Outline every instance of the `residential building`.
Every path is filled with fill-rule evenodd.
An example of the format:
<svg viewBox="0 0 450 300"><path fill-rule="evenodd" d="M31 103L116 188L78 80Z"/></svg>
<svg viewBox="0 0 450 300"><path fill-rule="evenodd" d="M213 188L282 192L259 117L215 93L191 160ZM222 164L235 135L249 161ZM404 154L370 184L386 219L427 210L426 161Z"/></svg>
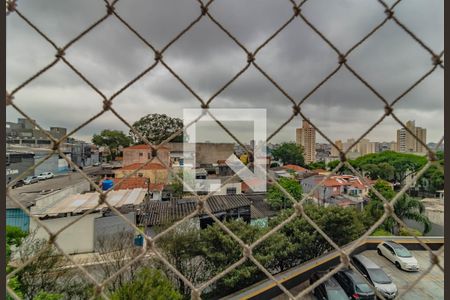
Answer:
<svg viewBox="0 0 450 300"><path fill-rule="evenodd" d="M419 142L419 139L422 143L426 144L426 128L416 127L415 122L411 120L406 122L406 128L408 129L402 128L397 131L397 152L403 152L422 153L426 152L426 148ZM410 133L407 130L407 129L413 133L417 136L418 140Z"/></svg>
<svg viewBox="0 0 450 300"><path fill-rule="evenodd" d="M139 144L141 145L136 145L124 148L123 151L123 167L126 167L130 165L137 164L144 164L154 157L152 157L152 149L149 145L145 144ZM166 166L170 166L169 147L162 146L158 149L157 154L157 158L153 159L152 163L161 164L162 161Z"/></svg>
<svg viewBox="0 0 450 300"><path fill-rule="evenodd" d="M296 128L296 143L302 146L303 148L305 163L308 164L313 162L317 159L315 158L316 152L316 135L315 128L310 125L305 119L302 123L302 128Z"/></svg>
<svg viewBox="0 0 450 300"><path fill-rule="evenodd" d="M50 231L55 232L73 222L78 220L67 228L58 235L58 244L65 253L71 254L92 252L98 250L100 240L106 237L110 238L116 235L121 236L125 232L134 236L135 229L118 216L114 215L107 206L103 204L97 207L98 204L99 192L89 193L72 195L48 205L39 205L38 201L31 213L38 218ZM137 223L135 210L143 205L147 193L147 189L135 189L131 190L124 190L112 191L108 194L106 199L110 205L114 207L118 210L133 224ZM36 238L48 239L48 233L32 219L30 221L30 231L36 230ZM90 210L93 211L80 219L80 215Z"/></svg>
<svg viewBox="0 0 450 300"><path fill-rule="evenodd" d="M376 143L374 142L370 142L370 140L368 139L361 139L359 143L358 143L356 147L357 151L361 154L361 156L369 154L377 152L376 151Z"/></svg>

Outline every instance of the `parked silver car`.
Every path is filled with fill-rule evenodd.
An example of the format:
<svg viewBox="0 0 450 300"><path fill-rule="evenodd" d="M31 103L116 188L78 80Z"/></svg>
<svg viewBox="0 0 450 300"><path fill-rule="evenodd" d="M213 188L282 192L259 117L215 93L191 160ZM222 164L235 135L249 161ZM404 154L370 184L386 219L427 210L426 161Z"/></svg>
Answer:
<svg viewBox="0 0 450 300"><path fill-rule="evenodd" d="M37 176L29 176L27 177L23 180L24 184L28 185L33 183L37 183L39 180Z"/></svg>
<svg viewBox="0 0 450 300"><path fill-rule="evenodd" d="M393 283L391 278L377 265L372 261L366 257L361 254L359 254L352 257L352 260L357 269L366 277L383 296L388 299L394 299L398 292L397 286Z"/></svg>

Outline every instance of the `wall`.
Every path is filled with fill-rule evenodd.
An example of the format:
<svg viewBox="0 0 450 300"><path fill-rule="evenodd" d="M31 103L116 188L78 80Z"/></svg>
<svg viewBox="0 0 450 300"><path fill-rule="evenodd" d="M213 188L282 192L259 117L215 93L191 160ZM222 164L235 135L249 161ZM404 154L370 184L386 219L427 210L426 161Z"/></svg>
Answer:
<svg viewBox="0 0 450 300"><path fill-rule="evenodd" d="M226 160L230 155L234 153L234 143L195 143L196 154L195 152L196 158L196 164L216 164L218 160ZM183 152L183 143L168 143L168 148L169 146L170 151L179 152ZM191 143L187 144L192 147Z"/></svg>
<svg viewBox="0 0 450 300"><path fill-rule="evenodd" d="M101 217L101 213L93 213L85 216L80 220L70 226L60 233L56 241L63 251L69 254L92 252L94 249L94 222L95 218ZM49 229L50 231L55 232L81 216L80 215L76 216L65 217L41 220ZM48 233L43 229L38 227L35 221L31 218L30 223L30 231L36 230L36 238L40 238L48 240Z"/></svg>
<svg viewBox="0 0 450 300"><path fill-rule="evenodd" d="M25 171L29 168L34 165L34 161L33 154L29 154L29 155L18 157L16 154L14 159L11 159L11 161L16 161L18 162L13 162L6 166L6 181L7 183L10 177L12 180L16 178ZM34 173L32 173L28 175L34 175Z"/></svg>
<svg viewBox="0 0 450 300"><path fill-rule="evenodd" d="M143 173L143 177L149 178L151 183L162 183L167 184L168 180L169 173L167 169L151 169L149 170L141 169L132 177L137 177L139 173ZM128 174L132 173L136 170L127 170L119 169L114 171L115 175L115 178L121 178L127 175Z"/></svg>
<svg viewBox="0 0 450 300"><path fill-rule="evenodd" d="M51 156L44 162L35 169L34 174L37 175L44 172L51 172L55 174L61 173L60 172L58 166L58 162L59 156L58 154L54 154ZM35 153L35 164L37 164L44 158L49 154L47 153Z"/></svg>
<svg viewBox="0 0 450 300"><path fill-rule="evenodd" d="M152 158L151 154L151 150L148 148L141 149L129 148L125 148L123 151L123 167L133 164L138 163L142 164L147 162L148 160ZM170 165L169 150L165 148L160 148L157 153L157 157L167 165ZM154 159L153 163L160 163L158 159Z"/></svg>
<svg viewBox="0 0 450 300"><path fill-rule="evenodd" d="M6 211L6 224L10 226L20 227L22 231L29 232L30 218L22 209L18 208L8 208Z"/></svg>
<svg viewBox="0 0 450 300"><path fill-rule="evenodd" d="M94 236L93 234L94 241L94 250L97 251L101 248L99 241L103 239L111 240L111 236L115 234L123 234L125 233L134 234L134 228L132 227L121 218L117 216L113 215L98 218L94 220ZM129 213L124 215L129 221L135 224L135 212Z"/></svg>

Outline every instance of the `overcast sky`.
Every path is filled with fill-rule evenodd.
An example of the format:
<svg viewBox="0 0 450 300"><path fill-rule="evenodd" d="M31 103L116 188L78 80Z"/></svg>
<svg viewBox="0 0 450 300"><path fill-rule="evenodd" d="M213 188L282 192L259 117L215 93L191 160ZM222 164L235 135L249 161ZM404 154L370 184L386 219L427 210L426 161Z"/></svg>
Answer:
<svg viewBox="0 0 450 300"><path fill-rule="evenodd" d="M153 63L154 53L112 16L68 49L65 57L74 65L108 97ZM164 53L164 59L202 98L207 99L246 65L247 55L208 18L204 18ZM337 66L336 53L298 17L258 54L255 61L293 97L299 100ZM391 20L372 37L358 47L348 58L348 63L389 101L398 96L431 67L431 56ZM15 103L46 128L53 126L66 127L70 130L102 109L102 99L61 61L14 96ZM358 137L382 115L384 104L343 67L336 75L304 103L302 109L332 140ZM385 18L384 9L376 0L310 0L303 6L302 13L314 24L344 53ZM114 107L131 123L149 113L162 113L182 118L183 108L199 108L199 103L162 65L158 66L114 100ZM286 0L216 0L210 7L210 13L252 52L292 15L291 3ZM120 0L116 7L116 11L159 50L200 14L198 3L193 0ZM19 0L18 8L57 44L62 46L103 15L106 9L102 0L57 1ZM267 108L268 136L290 117L292 104L252 65L243 75L212 102L211 108ZM15 14L7 16L7 88L9 92L53 60L55 51L45 40ZM437 142L443 136L443 70L439 69L395 106L396 113L403 121L416 120L416 125L428 129L428 142ZM444 0L405 0L396 6L395 15L437 53L443 50ZM89 140L92 134L106 128L129 131L112 113L108 112L76 133L75 137ZM396 139L396 130L400 127L390 116L368 136L373 141L391 141ZM217 126L210 126L197 135L197 140L229 141L227 135ZM295 140L295 129L302 122L299 116L290 123L272 140L276 142ZM236 136L247 140L253 127L234 126ZM7 107L7 121L16 121L20 116L14 109ZM324 140L317 134L317 141Z"/></svg>

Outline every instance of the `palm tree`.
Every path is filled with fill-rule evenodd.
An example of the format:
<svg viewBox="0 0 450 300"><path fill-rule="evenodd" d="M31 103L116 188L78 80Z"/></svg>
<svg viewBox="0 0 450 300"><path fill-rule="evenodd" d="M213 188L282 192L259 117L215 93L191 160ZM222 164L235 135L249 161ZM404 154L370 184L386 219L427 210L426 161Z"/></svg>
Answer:
<svg viewBox="0 0 450 300"><path fill-rule="evenodd" d="M413 198L404 194L402 197L398 199L394 206L394 211L397 216L403 221L407 219L416 221L424 226L423 233L424 234L428 233L431 229L431 222L425 214L425 208L422 202L417 198Z"/></svg>

